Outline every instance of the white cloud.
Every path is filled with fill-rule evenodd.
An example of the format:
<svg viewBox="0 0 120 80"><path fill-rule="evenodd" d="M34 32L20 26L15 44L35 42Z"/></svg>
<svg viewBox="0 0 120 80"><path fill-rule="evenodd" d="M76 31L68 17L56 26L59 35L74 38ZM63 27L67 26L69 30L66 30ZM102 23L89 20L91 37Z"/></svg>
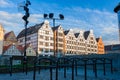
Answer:
<svg viewBox="0 0 120 80"><path fill-rule="evenodd" d="M15 5L9 0L0 0L0 7L13 7Z"/></svg>
<svg viewBox="0 0 120 80"><path fill-rule="evenodd" d="M54 8L53 6L49 7L49 4L48 6L47 4L48 8L45 9L45 12L48 12L52 10L53 13L57 14L61 12L64 14L65 18L66 19L62 20L57 21L56 19L56 25L60 24L62 25L64 29L77 28L84 30L88 30L92 29L94 30L94 34L97 36L104 36L102 37L104 41L104 42L109 43L113 40L114 42L116 41L117 43L118 35L118 31L117 33L118 26L117 19L117 15L115 14L104 10L104 11L97 10L97 9L95 10L87 8L75 7L71 8L65 7L67 8L59 9L58 7L57 11L55 7L55 9L51 9L51 7ZM4 11L0 11L0 23L4 24L5 28L9 30L11 30L11 28L8 27L11 26L12 26L13 29L12 30L16 31L17 33L21 30L18 29L25 28L24 27L23 23L24 21L22 19L23 14L19 13L9 13ZM43 15L41 14L31 14L29 18L29 23L30 21L29 25L33 25L39 23L41 23L42 18L43 20ZM43 7L41 7L42 10L40 11L44 11ZM52 21L50 19L50 21L52 25ZM19 30L17 30L13 28L19 28L17 29ZM112 39L114 38L115 40ZM55 4L54 6L56 6ZM34 11L34 8L33 9Z"/></svg>
<svg viewBox="0 0 120 80"><path fill-rule="evenodd" d="M9 13L4 11L0 11L0 24L2 24L6 31L10 31L13 30L17 35L20 31L21 30L24 28L24 20L23 22L22 18L24 14L18 13ZM41 20L42 16L41 14L31 14L29 18L29 20L30 24L28 26L31 24L32 25L37 24L35 23L40 23L40 18Z"/></svg>
<svg viewBox="0 0 120 80"><path fill-rule="evenodd" d="M93 29L94 31L95 36L102 36L102 37L105 43L106 41L107 45L109 42L110 44L112 40L114 43L118 43L118 27L117 18L117 14L109 12L104 10L105 11L101 11L96 9L97 10L86 8L86 9L84 8L79 7L75 7L71 8L65 8L67 12L66 11L66 16L68 17L64 17L68 19L64 19L67 21L63 22L67 24L65 26L69 23L70 26L71 24L70 28L72 26L73 28L76 27L77 24L77 27L81 29L88 30ZM114 41L113 39L114 37Z"/></svg>

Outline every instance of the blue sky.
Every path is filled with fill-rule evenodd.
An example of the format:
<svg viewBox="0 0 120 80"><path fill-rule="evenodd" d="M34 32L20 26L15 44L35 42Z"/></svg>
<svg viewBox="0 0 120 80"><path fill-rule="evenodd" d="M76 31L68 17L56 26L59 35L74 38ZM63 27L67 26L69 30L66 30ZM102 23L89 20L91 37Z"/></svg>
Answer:
<svg viewBox="0 0 120 80"><path fill-rule="evenodd" d="M56 21L56 25L57 25L61 24L62 26L65 30L69 29L73 29L76 31L82 30L86 31L92 29L93 29L96 38L97 37L102 36L104 44L113 44L118 43L118 25L117 14L113 12L114 7L120 2L120 0L30 0L32 5L30 7L29 5L30 11L29 23L28 27L42 22L44 21L43 16L44 13L54 13L56 18L57 18L59 14L63 14L65 17L65 19L63 20ZM24 21L22 20L22 16L23 16L25 12L20 9L18 9L18 5L23 4L23 2L26 0L0 0L0 24L2 24L6 31L7 32L12 30L14 31L16 35L23 29L24 29ZM52 20L49 20L51 24L52 27Z"/></svg>

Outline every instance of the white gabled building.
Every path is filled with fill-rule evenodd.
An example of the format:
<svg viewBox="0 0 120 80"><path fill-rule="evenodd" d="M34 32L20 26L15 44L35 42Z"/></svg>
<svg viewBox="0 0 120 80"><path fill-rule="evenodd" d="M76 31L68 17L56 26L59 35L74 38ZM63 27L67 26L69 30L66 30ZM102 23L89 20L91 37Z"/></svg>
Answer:
<svg viewBox="0 0 120 80"><path fill-rule="evenodd" d="M12 56L22 56L23 54L23 47L21 46L17 46L13 44L12 45L4 46L3 49L3 55Z"/></svg>
<svg viewBox="0 0 120 80"><path fill-rule="evenodd" d="M89 30L91 31L85 31L84 33L84 37L86 41L86 51L87 55L89 53L97 53L97 44L96 39L93 33L93 30Z"/></svg>
<svg viewBox="0 0 120 80"><path fill-rule="evenodd" d="M79 54L86 54L86 52L85 39L83 33L85 32L81 31L79 33L75 33L76 41L76 53Z"/></svg>
<svg viewBox="0 0 120 80"><path fill-rule="evenodd" d="M53 37L53 32L51 27L50 26L48 21L44 21L43 23L39 24L36 25L28 28L27 31L27 42L25 43L30 44L31 44L31 45L33 48L38 54L38 55L42 54L40 55L53 55L53 42L54 44ZM18 41L19 44L24 46L25 41L24 40L25 36L24 38L25 33L25 29L21 31L17 37Z"/></svg>
<svg viewBox="0 0 120 80"><path fill-rule="evenodd" d="M65 37L65 51L66 55L68 54L72 54L70 55L75 54L76 54L76 38L72 29L66 31L64 31Z"/></svg>

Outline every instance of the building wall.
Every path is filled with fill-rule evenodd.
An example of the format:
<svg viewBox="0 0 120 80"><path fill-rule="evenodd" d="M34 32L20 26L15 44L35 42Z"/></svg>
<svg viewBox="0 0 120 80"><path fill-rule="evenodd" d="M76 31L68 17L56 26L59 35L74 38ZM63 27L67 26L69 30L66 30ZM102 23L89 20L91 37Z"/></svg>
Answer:
<svg viewBox="0 0 120 80"><path fill-rule="evenodd" d="M94 35L92 30L90 30L90 33L86 41L86 51L87 55L89 53L97 53L97 44L96 39Z"/></svg>
<svg viewBox="0 0 120 80"><path fill-rule="evenodd" d="M65 39L64 32L64 31L62 27L60 26L55 30L54 31L54 50L56 54L59 53L63 53L64 55L64 50L65 46L64 41L65 43L64 39L65 41L64 37Z"/></svg>
<svg viewBox="0 0 120 80"><path fill-rule="evenodd" d="M26 43L31 45L34 50L37 51L37 43L38 45L37 40L37 36L38 36L37 32L33 34L27 36L27 40ZM18 41L19 45L20 45L24 46L25 44L25 37L22 37L18 39Z"/></svg>
<svg viewBox="0 0 120 80"><path fill-rule="evenodd" d="M15 45L11 45L3 54L3 55L7 55L14 56L12 55L17 56L22 56L22 53L17 49Z"/></svg>
<svg viewBox="0 0 120 80"><path fill-rule="evenodd" d="M61 53L76 54L81 54L96 53L98 52L98 48L97 44L96 39L92 30L90 30L90 33L88 37L86 38L88 39L85 39L83 34L85 33L82 31L80 31L80 34L77 39L75 36L73 30L70 29L70 30L67 35L64 35L63 33L63 29L58 28L58 29L53 32L52 28L50 26L48 21L45 21L41 26L37 32L33 34L28 35L27 38L27 44L29 44L30 43L35 51L39 54L44 55L44 53L49 54L49 53L53 55L54 51L63 52ZM22 45L24 45L24 37L20 38L19 37L18 42Z"/></svg>
<svg viewBox="0 0 120 80"><path fill-rule="evenodd" d="M3 50L3 46L4 34L4 30L1 24L0 27L0 56L2 54Z"/></svg>
<svg viewBox="0 0 120 80"><path fill-rule="evenodd" d="M52 29L49 24L50 23L46 21L45 23L44 21L44 23L40 29L39 28L38 35L38 54L42 54L42 51L44 56L44 53L49 55L53 55L54 46L53 33Z"/></svg>
<svg viewBox="0 0 120 80"><path fill-rule="evenodd" d="M67 35L65 35L65 41L66 39L65 44L66 42L65 47L66 52L65 50L66 54L76 54L76 38L72 29L71 28Z"/></svg>
<svg viewBox="0 0 120 80"><path fill-rule="evenodd" d="M86 53L85 40L83 34L85 32L81 31L78 33L80 33L76 40L76 53L79 54L86 54Z"/></svg>
<svg viewBox="0 0 120 80"><path fill-rule="evenodd" d="M36 56L36 52L35 51L32 47L33 46L28 46L30 47L27 47L26 51L26 55L29 56Z"/></svg>
<svg viewBox="0 0 120 80"><path fill-rule="evenodd" d="M105 53L104 48L104 43L102 42L102 38L99 38L99 41L97 42L98 48L98 54L104 54Z"/></svg>
<svg viewBox="0 0 120 80"><path fill-rule="evenodd" d="M13 43L17 45L18 44L17 41L16 37L13 31L11 31L9 35L8 35L6 39L4 39L4 46L7 46L13 44Z"/></svg>

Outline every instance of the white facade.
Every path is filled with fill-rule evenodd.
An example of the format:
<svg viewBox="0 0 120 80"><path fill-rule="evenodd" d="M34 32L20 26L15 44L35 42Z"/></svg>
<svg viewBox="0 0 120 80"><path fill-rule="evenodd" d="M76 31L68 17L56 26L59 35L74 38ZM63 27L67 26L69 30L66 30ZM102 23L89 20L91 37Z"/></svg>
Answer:
<svg viewBox="0 0 120 80"><path fill-rule="evenodd" d="M22 56L22 53L17 49L15 45L11 45L3 54L4 55L17 56Z"/></svg>
<svg viewBox="0 0 120 80"><path fill-rule="evenodd" d="M76 37L76 53L79 54L86 54L86 45L85 47L86 43L85 45L85 39L83 35L83 33L85 32L81 31L77 34L79 35Z"/></svg>
<svg viewBox="0 0 120 80"><path fill-rule="evenodd" d="M29 44L31 44L32 48L40 55L40 54L45 55L43 54L48 55L53 55L53 32L50 26L48 21L44 21L42 24L36 25L32 27L30 27L29 26L28 31L31 29L33 30L30 30L34 32L32 33L33 32L28 32L31 34L27 35L27 39L26 43ZM25 42L24 39L25 41L24 37L25 36L18 38L18 40L19 44L24 46ZM36 31L37 32L34 31L35 29Z"/></svg>
<svg viewBox="0 0 120 80"><path fill-rule="evenodd" d="M37 41L38 45L38 54L47 55L53 55L54 54L53 51L54 46L53 48L54 45L53 34L52 28L50 26L48 21L45 21L44 23L38 31L38 43Z"/></svg>
<svg viewBox="0 0 120 80"><path fill-rule="evenodd" d="M86 40L86 51L87 55L89 53L97 53L97 44L96 39L93 33L93 30L90 30L90 32Z"/></svg>
<svg viewBox="0 0 120 80"><path fill-rule="evenodd" d="M65 43L66 54L75 54L76 52L76 38L72 29L71 28L65 36L65 42L66 44Z"/></svg>

